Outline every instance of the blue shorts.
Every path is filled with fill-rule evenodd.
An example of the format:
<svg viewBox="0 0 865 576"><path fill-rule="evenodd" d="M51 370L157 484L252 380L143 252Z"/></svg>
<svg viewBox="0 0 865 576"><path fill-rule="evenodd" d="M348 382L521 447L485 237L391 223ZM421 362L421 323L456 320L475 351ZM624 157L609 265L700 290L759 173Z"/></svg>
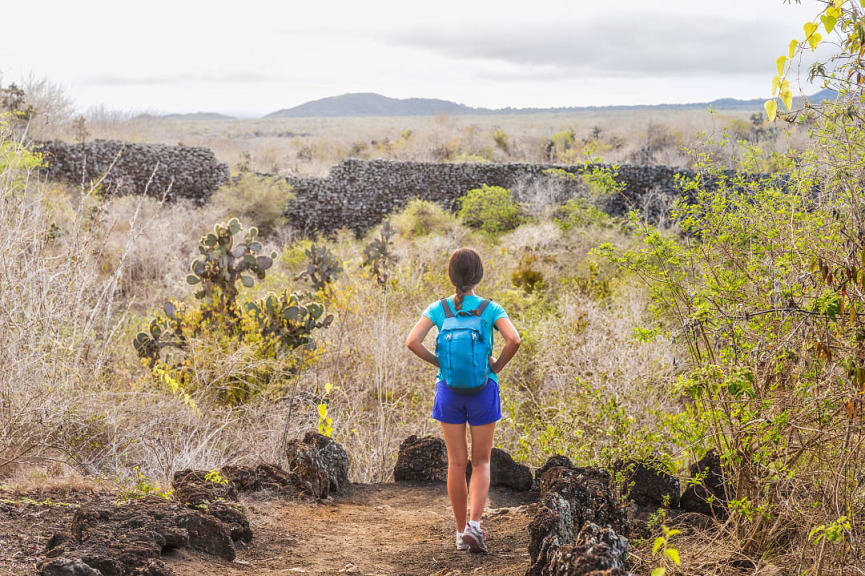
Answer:
<svg viewBox="0 0 865 576"><path fill-rule="evenodd" d="M471 426L480 426L492 423L501 419L500 391L498 383L490 379L482 390L475 394L468 395L455 392L448 388L444 381L440 381L436 384L432 415L434 419L447 424L463 424L467 422Z"/></svg>

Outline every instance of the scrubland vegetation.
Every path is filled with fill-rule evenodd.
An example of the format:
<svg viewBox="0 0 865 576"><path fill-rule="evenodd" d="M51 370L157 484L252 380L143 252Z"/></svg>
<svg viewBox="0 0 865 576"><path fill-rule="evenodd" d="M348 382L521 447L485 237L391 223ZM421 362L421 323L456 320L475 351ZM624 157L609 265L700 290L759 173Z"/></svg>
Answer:
<svg viewBox="0 0 865 576"><path fill-rule="evenodd" d="M865 149L861 86L854 78L839 102L786 115L787 125L732 119L725 130L656 140L649 133L616 147L612 128L591 133L552 131L553 122L513 140L506 125L485 131L450 119L425 120L437 135L417 145L421 130L402 132L383 145L359 146L354 155L424 158L445 146L440 159L538 160L551 142L555 161L577 161L599 154L610 160L666 161L716 175L718 186L709 188L701 177L683 184L693 201L676 206L662 229L650 225L636 212L627 220L611 219L596 204L616 187L615 171L586 176L584 195L559 206L486 185L466 194L456 215L417 199L361 239L343 231L330 239L304 239L285 227L279 210L290 191L247 172L203 207L128 197L102 197L98 186L83 191L39 180L34 170L41 160L24 146L14 117L5 120L0 145L0 366L0 473L5 477L77 473L121 480L146 478L165 485L178 468L212 469L231 462L279 461L285 441L313 427L338 439L351 455L354 481L388 480L401 439L431 431L432 373L402 350L403 339L426 305L450 292L445 263L452 248L472 244L485 256L486 276L479 292L503 305L522 334L523 348L502 378L504 418L496 442L530 464L539 465L551 454L566 454L578 464L609 466L620 460L644 459L685 478L688 464L714 448L727 470L729 511L704 531L669 537L682 558L681 574L750 573L773 565L797 574L863 574L865 357L865 248L862 207ZM650 542L636 541L633 560L637 569L653 566ZM342 140L327 153L312 152L307 162L332 162L348 153ZM246 166L277 171L296 168L300 150L286 163ZM723 175L729 166L768 177L758 179ZM652 523L661 533L662 513Z"/></svg>
<svg viewBox="0 0 865 576"><path fill-rule="evenodd" d="M130 141L207 146L235 170L249 169L257 172L324 176L331 166L346 158L408 160L438 162L530 162L577 163L599 158L609 162L690 167L693 160L681 151L682 147L693 147L704 142L701 132L717 140L728 139L733 145L721 151L717 160L732 168L743 150L735 143L743 141L761 145L767 152L804 148L808 135L802 129L782 130L768 124L764 113L749 111L672 110L588 112L567 114L431 117L267 119L259 120L197 120L175 119L91 110L73 121L57 122L34 130L34 137L78 141L104 138Z"/></svg>

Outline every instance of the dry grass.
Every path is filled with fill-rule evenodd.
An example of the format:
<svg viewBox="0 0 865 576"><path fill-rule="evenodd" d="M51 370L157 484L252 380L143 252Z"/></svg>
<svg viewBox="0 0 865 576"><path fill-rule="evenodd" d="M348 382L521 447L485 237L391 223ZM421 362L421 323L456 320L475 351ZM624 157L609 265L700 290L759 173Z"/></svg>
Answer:
<svg viewBox="0 0 865 576"><path fill-rule="evenodd" d="M128 141L207 146L232 167L241 166L266 173L295 173L322 176L335 164L347 157L431 161L454 161L473 160L542 162L551 161L572 163L598 157L610 162L687 166L691 160L680 149L698 145L700 132L720 140L726 134L733 141L756 138L749 111L712 112L707 110L601 111L554 114L435 117L323 118L236 120L189 120L134 116L97 110L89 114L87 132L89 138L114 138ZM789 134L775 133L759 143L769 152L802 147L805 143L805 131L795 130ZM553 134L572 131L574 143L570 150L557 150L550 157L547 146ZM77 140L77 126L69 123L40 131L39 136ZM503 134L508 144L506 149L497 144L496 138ZM721 158L732 165L732 158Z"/></svg>

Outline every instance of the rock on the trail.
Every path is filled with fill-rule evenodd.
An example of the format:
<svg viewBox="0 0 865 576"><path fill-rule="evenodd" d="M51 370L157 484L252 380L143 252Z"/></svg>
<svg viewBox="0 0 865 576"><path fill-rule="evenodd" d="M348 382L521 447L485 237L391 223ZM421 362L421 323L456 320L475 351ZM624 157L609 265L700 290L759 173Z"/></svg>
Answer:
<svg viewBox="0 0 865 576"><path fill-rule="evenodd" d="M188 547L228 559L234 559L235 551L233 537L236 531L238 540L247 533L250 538L249 524L242 510L224 502L208 503L199 510L189 508L179 503L156 497L149 497L119 505L82 506L74 512L70 530L71 538L53 537L45 558L38 567L41 576L171 576L172 571L160 561L161 554L174 549Z"/></svg>
<svg viewBox="0 0 865 576"><path fill-rule="evenodd" d="M540 478L545 472L551 468L560 466L568 468L572 468L574 467L571 461L568 457L561 455L554 455L547 460L542 466L535 471L535 481L539 486L540 482Z"/></svg>
<svg viewBox="0 0 865 576"><path fill-rule="evenodd" d="M221 474L229 483L238 494L244 494L262 491L278 493L295 493L295 487L290 475L280 467L274 464L263 463L256 466L226 466L222 468Z"/></svg>
<svg viewBox="0 0 865 576"><path fill-rule="evenodd" d="M527 491L531 489L533 484L533 476L528 466L515 461L508 452L498 448L492 448L490 464L490 484L493 486L502 486L511 488L520 491ZM467 478L471 477L471 462L469 462L467 468Z"/></svg>
<svg viewBox="0 0 865 576"><path fill-rule="evenodd" d="M239 542L248 543L252 541L253 535L250 525L243 508L239 505L226 502L214 502L207 505L207 512L221 521L229 530L231 538L234 542Z"/></svg>
<svg viewBox="0 0 865 576"><path fill-rule="evenodd" d="M339 493L345 491L349 485L348 478L349 458L343 447L328 437L314 432L308 432L302 440L291 440L286 449L286 457L288 464L288 470L294 484L301 490L317 498L325 499L332 493Z"/></svg>
<svg viewBox="0 0 865 576"><path fill-rule="evenodd" d="M393 471L395 482L447 482L448 460L446 445L443 440L434 436L420 437L413 435L404 440L400 445L396 464ZM525 492L532 488L533 480L532 473L528 467L515 461L508 452L493 447L490 462L490 485L495 486L502 486ZM466 479L471 477L471 462L467 462Z"/></svg>
<svg viewBox="0 0 865 576"><path fill-rule="evenodd" d="M230 528L215 517L190 510L177 519L177 525L187 531L189 547L230 561L235 559L236 552L232 538Z"/></svg>
<svg viewBox="0 0 865 576"><path fill-rule="evenodd" d="M325 499L329 497L330 489L330 484L327 472L315 449L307 445L298 445L292 448L290 467L290 477L294 485L302 492L319 499Z"/></svg>
<svg viewBox="0 0 865 576"><path fill-rule="evenodd" d="M304 442L315 446L326 469L330 486L330 492L337 494L344 492L349 487L348 473L350 462L349 456L343 447L329 437L315 432L308 432L304 438Z"/></svg>
<svg viewBox="0 0 865 576"><path fill-rule="evenodd" d="M432 436L426 436L422 438L412 435L405 439L400 445L396 464L393 472L395 481L399 482L408 481L424 481L445 482L447 478L448 463L446 446L442 439Z"/></svg>
<svg viewBox="0 0 865 576"><path fill-rule="evenodd" d="M727 499L725 489L730 490L731 486L727 486L720 457L714 449L706 453L700 461L691 465L689 471L692 479L703 478L700 483L691 483L680 498L680 508L686 511L699 513L707 515L715 515L723 517L727 515Z"/></svg>
<svg viewBox="0 0 865 576"><path fill-rule="evenodd" d="M528 528L530 538L529 547L531 565L526 576L540 576L551 562L552 558L559 549L574 539L574 524L570 512L570 506L566 499L554 492L543 497L539 505L538 510Z"/></svg>
<svg viewBox="0 0 865 576"><path fill-rule="evenodd" d="M627 574L625 566L628 550L628 541L623 535L629 531L629 520L614 491L610 474L603 469L574 467L568 460L560 458L544 465L537 477L542 497L536 514L528 528L530 537L529 550L531 561L527 576L561 576L594 575L623 576Z"/></svg>
<svg viewBox="0 0 865 576"><path fill-rule="evenodd" d="M162 560L155 559L149 561L147 565L137 568L130 576L173 576L173 572L171 570Z"/></svg>
<svg viewBox="0 0 865 576"><path fill-rule="evenodd" d="M75 558L59 558L50 561L42 565L40 572L43 576L103 576L101 572L84 563L81 559Z"/></svg>
<svg viewBox="0 0 865 576"><path fill-rule="evenodd" d="M199 470L183 470L175 474L173 484L177 498L182 502L194 507L209 503L237 499L237 495L263 491L273 492L282 495L296 495L299 491L323 500L332 494L344 492L350 484L348 479L349 457L343 447L328 437L310 431L302 440L294 439L287 445L285 453L288 471L275 464L263 463L253 466L225 466L219 471L223 481L217 482L208 479L208 472ZM247 534L247 527L232 528L232 534ZM238 539L246 540L248 536L242 536Z"/></svg>
<svg viewBox="0 0 865 576"><path fill-rule="evenodd" d="M625 485L631 485L627 497L639 506L664 506L666 501L666 508L678 508L681 490L679 479L663 470L660 463L651 461L643 462L632 461L634 462L617 463L616 468L624 474Z"/></svg>
<svg viewBox="0 0 865 576"><path fill-rule="evenodd" d="M557 493L566 499L570 505L575 526L578 530L584 522L593 522L599 525L608 525L621 534L629 532L629 524L627 515L613 491L611 475L604 469L592 468L554 466L540 476L540 489L542 495L553 492Z"/></svg>
<svg viewBox="0 0 865 576"><path fill-rule="evenodd" d="M188 470L175 471L172 482L175 498L180 502L192 506L199 506L209 502L214 502L220 500L237 500L237 494L232 484L211 481L208 477L209 472L201 470Z"/></svg>
<svg viewBox="0 0 865 576"><path fill-rule="evenodd" d="M562 546L554 553L548 565L542 573L546 575L565 576L627 576L626 564L629 552L629 542L626 538L617 534L610 527L601 527L593 523L586 523L573 543L569 543Z"/></svg>

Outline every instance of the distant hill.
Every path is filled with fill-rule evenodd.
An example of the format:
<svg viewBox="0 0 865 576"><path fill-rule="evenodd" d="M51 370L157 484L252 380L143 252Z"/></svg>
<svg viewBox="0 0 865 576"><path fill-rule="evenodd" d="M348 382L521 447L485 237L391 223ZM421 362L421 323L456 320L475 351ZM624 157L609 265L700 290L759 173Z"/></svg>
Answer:
<svg viewBox="0 0 865 576"><path fill-rule="evenodd" d="M437 99L419 98L396 99L373 93L351 93L342 95L324 98L308 102L292 108L284 109L268 114L265 118L335 117L392 116L421 116L447 114L455 115L483 113L483 109L476 109L450 101Z"/></svg>
<svg viewBox="0 0 865 576"><path fill-rule="evenodd" d="M744 100L729 98L718 99L710 102L679 104L599 106L543 108L505 108L499 109L475 108L447 100L422 98L395 99L374 93L349 93L315 100L290 108L282 109L265 116L265 118L344 117L393 116L473 115L562 113L604 111L657 110L690 110L705 109L711 106L714 110L753 110L758 111L763 109L764 98ZM835 99L837 95L834 91L825 89L807 98L812 104Z"/></svg>

